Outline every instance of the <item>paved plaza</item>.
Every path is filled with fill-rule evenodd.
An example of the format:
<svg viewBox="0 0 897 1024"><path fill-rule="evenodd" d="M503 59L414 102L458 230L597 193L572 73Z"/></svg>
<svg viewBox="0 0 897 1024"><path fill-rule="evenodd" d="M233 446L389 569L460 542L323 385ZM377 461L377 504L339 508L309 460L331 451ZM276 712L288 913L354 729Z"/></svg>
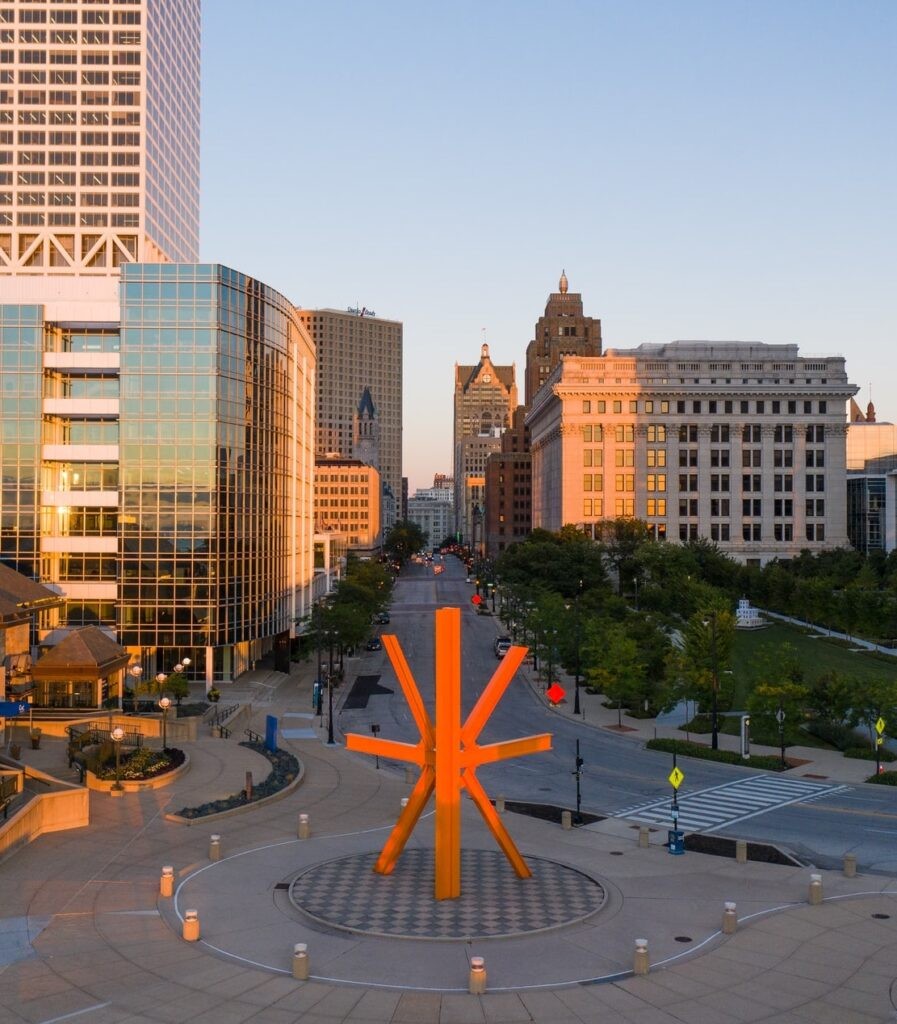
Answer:
<svg viewBox="0 0 897 1024"><path fill-rule="evenodd" d="M470 802L463 810L464 897L448 911L420 894L421 878L431 871L432 816L423 817L393 878L368 871L410 789L403 777L323 742L303 720L301 735L281 740L305 765L303 784L281 799L216 820L185 825L166 820L166 812L240 789L248 769L261 779L267 762L232 739L204 737L189 746L191 769L170 787L112 798L92 793L89 827L45 836L0 863L0 1020L4 1024L189 1022L270 1024L532 1022L551 1024L713 1022L865 1022L897 1020L892 998L897 976L897 882L882 876L822 872L826 900L819 906L807 905L810 870L692 854L669 856L659 828L643 850L632 822L617 818L572 830L525 816L506 814L508 828L534 870L534 879L517 881ZM262 732L265 714L300 715L308 711L310 678L304 667L292 678L258 675L269 700L250 724ZM485 997L467 994L470 957L485 957L489 988ZM62 741L47 740L40 751L24 753L45 770L65 762ZM302 983L291 976L292 951L298 941L308 945L311 979ZM652 968L647 977L632 976L634 941L647 938ZM198 910L202 939L190 944L180 937L186 910ZM740 924L734 936L719 933L726 901L735 901ZM159 897L159 872L168 863L176 870L175 898ZM210 834L221 835L221 858L209 861ZM297 838L298 814L309 814L310 837Z"/></svg>

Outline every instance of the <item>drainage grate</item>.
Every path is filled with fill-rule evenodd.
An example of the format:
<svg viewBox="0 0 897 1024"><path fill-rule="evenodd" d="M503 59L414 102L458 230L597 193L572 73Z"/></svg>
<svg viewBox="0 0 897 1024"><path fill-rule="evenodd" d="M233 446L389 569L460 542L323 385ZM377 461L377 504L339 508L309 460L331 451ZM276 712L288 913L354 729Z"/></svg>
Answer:
<svg viewBox="0 0 897 1024"><path fill-rule="evenodd" d="M875 919L890 919L891 915L884 913L874 913L870 916Z"/></svg>

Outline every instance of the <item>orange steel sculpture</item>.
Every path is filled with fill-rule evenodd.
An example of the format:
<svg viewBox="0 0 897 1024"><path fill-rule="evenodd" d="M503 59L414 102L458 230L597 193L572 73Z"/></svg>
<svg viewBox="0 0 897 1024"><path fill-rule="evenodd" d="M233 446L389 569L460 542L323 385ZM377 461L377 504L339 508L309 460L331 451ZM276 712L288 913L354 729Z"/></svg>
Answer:
<svg viewBox="0 0 897 1024"><path fill-rule="evenodd" d="M396 636L383 635L383 643L422 737L416 745L358 734L346 735L346 748L363 753L376 754L419 765L422 772L373 869L382 875L391 873L431 795L435 792L435 899L453 899L461 895L461 787L466 788L519 878L530 878L531 872L499 818L476 775L476 766L551 749L551 734L543 734L479 746L477 739L526 655L527 647L512 646L501 662L465 723L461 725L460 608L444 608L435 612L435 666L436 722L432 724Z"/></svg>

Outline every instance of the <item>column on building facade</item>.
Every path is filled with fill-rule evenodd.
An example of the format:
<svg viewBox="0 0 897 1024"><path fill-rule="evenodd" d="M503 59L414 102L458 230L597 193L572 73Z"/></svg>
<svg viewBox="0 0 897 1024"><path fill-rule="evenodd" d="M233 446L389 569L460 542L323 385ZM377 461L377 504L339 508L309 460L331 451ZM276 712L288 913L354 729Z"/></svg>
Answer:
<svg viewBox="0 0 897 1024"><path fill-rule="evenodd" d="M667 474L668 493L667 508L668 540L679 541L679 531L681 519L679 511L679 432L679 424L674 422L666 424Z"/></svg>
<svg viewBox="0 0 897 1024"><path fill-rule="evenodd" d="M823 494L825 501L826 547L847 546L846 451L847 424L842 423L829 425L825 423L825 466L819 471L824 473L826 486Z"/></svg>
<svg viewBox="0 0 897 1024"><path fill-rule="evenodd" d="M806 528L807 524L806 507L806 475L807 471L806 458L807 445L806 440L807 423L796 422L793 428L794 517L794 541L802 547L807 546L815 549L817 545L816 541L808 542Z"/></svg>
<svg viewBox="0 0 897 1024"><path fill-rule="evenodd" d="M775 491L774 482L774 475L784 473L786 469L774 467L774 425L764 423L761 427L761 466L762 532L761 545L764 552L773 552L774 556L784 547L783 542L776 541L774 523L784 521L774 515L775 506L774 502L776 498L784 498L788 496L784 491ZM744 472L756 473L756 467L751 467Z"/></svg>
<svg viewBox="0 0 897 1024"><path fill-rule="evenodd" d="M742 465L742 455L743 445L741 429L740 425L732 424L730 428L730 484L731 488L730 499L730 541L732 548L740 551L749 551L749 544L744 540L743 533L744 525L748 521L743 512L743 499L749 496L743 489L742 475L744 471Z"/></svg>
<svg viewBox="0 0 897 1024"><path fill-rule="evenodd" d="M720 468L711 466L710 441L711 428L709 424L702 423L698 424L698 507L700 530L702 536L710 537L711 511L711 499L724 497L724 492L711 490L711 474L719 475L724 471Z"/></svg>

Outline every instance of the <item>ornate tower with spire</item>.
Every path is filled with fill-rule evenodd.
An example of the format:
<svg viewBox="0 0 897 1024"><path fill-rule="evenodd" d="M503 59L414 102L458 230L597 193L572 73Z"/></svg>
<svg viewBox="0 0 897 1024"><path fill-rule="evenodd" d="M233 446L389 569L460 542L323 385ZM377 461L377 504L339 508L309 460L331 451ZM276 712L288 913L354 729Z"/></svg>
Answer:
<svg viewBox="0 0 897 1024"><path fill-rule="evenodd" d="M369 387L365 386L353 417L353 436L352 457L379 470L380 466L380 425Z"/></svg>
<svg viewBox="0 0 897 1024"><path fill-rule="evenodd" d="M536 323L533 340L528 344L526 352L525 387L525 405L529 408L537 391L549 374L559 362L562 355L600 356L602 352L601 323L599 319L584 316L581 293L568 293L569 285L566 273L562 271L557 292L549 295L544 314Z"/></svg>

